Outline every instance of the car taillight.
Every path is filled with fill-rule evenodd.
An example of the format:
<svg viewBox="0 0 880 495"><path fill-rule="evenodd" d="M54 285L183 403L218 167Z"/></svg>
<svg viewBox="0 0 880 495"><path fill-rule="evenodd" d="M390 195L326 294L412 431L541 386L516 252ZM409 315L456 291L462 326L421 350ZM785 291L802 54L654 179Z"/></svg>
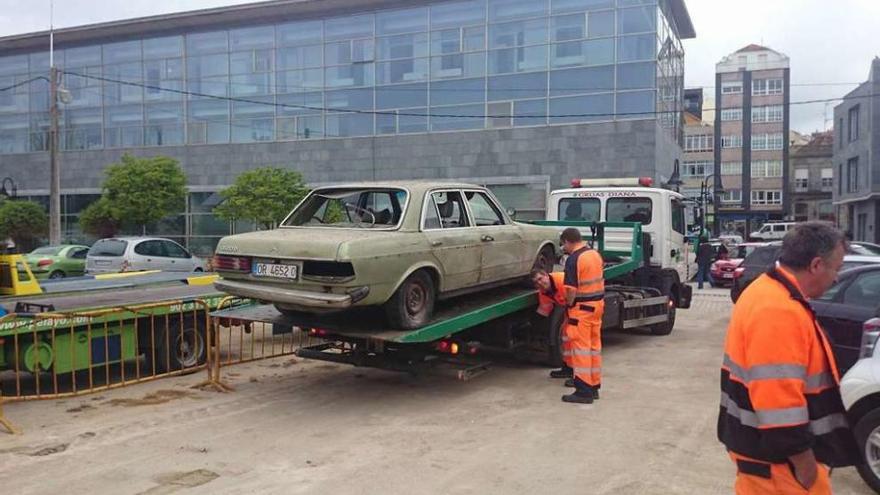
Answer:
<svg viewBox="0 0 880 495"><path fill-rule="evenodd" d="M42 259L37 262L37 267L42 267L47 266L53 264L53 260L48 258L46 259Z"/></svg>
<svg viewBox="0 0 880 495"><path fill-rule="evenodd" d="M860 348L859 359L873 356L875 347L877 342L880 337L880 318L873 318L863 323L863 330L861 344Z"/></svg>
<svg viewBox="0 0 880 495"><path fill-rule="evenodd" d="M251 269L251 259L247 257L220 255L215 255L212 263L214 270L236 271L249 272Z"/></svg>
<svg viewBox="0 0 880 495"><path fill-rule="evenodd" d="M745 268L743 267L737 267L733 272L733 277L736 278L740 278L743 274L745 270Z"/></svg>

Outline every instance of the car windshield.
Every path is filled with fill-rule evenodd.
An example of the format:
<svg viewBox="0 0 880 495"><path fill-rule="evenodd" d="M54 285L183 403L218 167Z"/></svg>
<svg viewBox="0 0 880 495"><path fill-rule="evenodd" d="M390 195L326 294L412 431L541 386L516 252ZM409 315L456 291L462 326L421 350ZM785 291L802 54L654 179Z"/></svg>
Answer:
<svg viewBox="0 0 880 495"><path fill-rule="evenodd" d="M127 241L116 239L103 239L96 242L90 249L88 255L91 256L102 256L115 257L122 256L124 253L127 245Z"/></svg>
<svg viewBox="0 0 880 495"><path fill-rule="evenodd" d="M387 228L397 226L401 220L407 197L407 192L400 189L374 188L364 189L342 188L320 189L311 195L284 221L283 226L327 227L342 228Z"/></svg>
<svg viewBox="0 0 880 495"><path fill-rule="evenodd" d="M39 255L48 255L53 256L58 255L63 248L63 246L45 246L33 250L30 254Z"/></svg>
<svg viewBox="0 0 880 495"><path fill-rule="evenodd" d="M880 248L869 244L863 244L851 243L849 246L851 253L861 255L872 256L876 255L880 255Z"/></svg>

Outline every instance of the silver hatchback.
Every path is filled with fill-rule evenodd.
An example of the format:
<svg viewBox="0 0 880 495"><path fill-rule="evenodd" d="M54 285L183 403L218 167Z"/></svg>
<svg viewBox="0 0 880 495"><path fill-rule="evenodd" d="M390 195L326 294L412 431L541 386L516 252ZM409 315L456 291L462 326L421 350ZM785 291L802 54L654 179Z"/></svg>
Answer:
<svg viewBox="0 0 880 495"><path fill-rule="evenodd" d="M154 270L185 272L201 272L205 270L204 261L194 256L183 247L177 243L168 239L149 237L117 237L98 240L90 249L87 255L86 272L90 274L112 273L133 271Z"/></svg>

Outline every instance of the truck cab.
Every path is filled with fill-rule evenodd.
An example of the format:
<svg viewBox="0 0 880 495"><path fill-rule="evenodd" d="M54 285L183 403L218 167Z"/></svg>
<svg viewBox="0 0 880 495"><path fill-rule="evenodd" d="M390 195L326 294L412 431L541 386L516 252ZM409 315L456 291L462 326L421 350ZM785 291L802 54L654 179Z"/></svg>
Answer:
<svg viewBox="0 0 880 495"><path fill-rule="evenodd" d="M573 179L571 188L552 191L549 196L546 220L561 221L609 222L638 222L650 239L649 262L652 267L674 270L678 275L679 280L687 281L690 274L689 260L692 256L685 238L686 230L686 205L684 196L674 191L652 187L652 178L636 178L608 179Z"/></svg>

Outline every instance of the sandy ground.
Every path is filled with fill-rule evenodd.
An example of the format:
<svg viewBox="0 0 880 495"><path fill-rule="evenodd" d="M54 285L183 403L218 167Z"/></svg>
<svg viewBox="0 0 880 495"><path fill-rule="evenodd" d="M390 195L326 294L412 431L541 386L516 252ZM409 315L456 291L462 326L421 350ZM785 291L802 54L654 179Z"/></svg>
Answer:
<svg viewBox="0 0 880 495"><path fill-rule="evenodd" d="M190 389L204 377L202 373L66 400L6 404L6 415L26 432L17 436L0 434L0 485L2 493L195 494L207 493L460 494L731 494L734 470L714 435L718 404L718 369L729 306L724 290L699 291L692 309L681 312L674 334L660 338L634 333L605 335L603 399L591 406L561 403L562 383L548 378L546 369L502 361L470 382L430 378L281 357L224 369L225 377L237 390L227 394ZM833 480L836 494L871 494L852 468L835 471Z"/></svg>

